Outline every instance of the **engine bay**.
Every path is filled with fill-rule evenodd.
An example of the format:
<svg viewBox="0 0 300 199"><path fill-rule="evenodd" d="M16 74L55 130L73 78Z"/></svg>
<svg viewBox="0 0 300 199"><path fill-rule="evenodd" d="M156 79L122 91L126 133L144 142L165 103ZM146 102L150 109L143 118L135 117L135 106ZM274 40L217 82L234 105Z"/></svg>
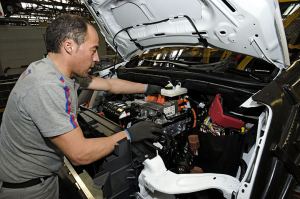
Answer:
<svg viewBox="0 0 300 199"><path fill-rule="evenodd" d="M147 198L138 195L140 190L138 177L143 169L145 160L155 158L158 154L162 159L166 169L177 174L199 174L212 173L228 175L242 181L246 171L249 160L243 158L243 154L247 154L255 143L257 130L258 118L262 111L262 107L247 109L232 104L228 107L236 107L229 111L225 104L231 99L224 99L222 94L208 95L200 94L194 95L178 83L174 85L170 82L162 91L162 95L154 96L145 96L141 94L114 95L106 93L98 94L96 102L92 108L81 107L81 112L78 117L78 121L86 137L96 137L107 136L115 132L121 131L140 121L147 120L152 121L162 129L163 133L154 141L146 140L142 142L133 143L123 140L116 148L113 154L90 165L77 167L76 171L86 170L93 179L95 184L99 186L103 191L105 198L125 198L134 197ZM211 198L223 198L223 193L215 189L185 194L177 194L175 198L200 198L204 196Z"/></svg>

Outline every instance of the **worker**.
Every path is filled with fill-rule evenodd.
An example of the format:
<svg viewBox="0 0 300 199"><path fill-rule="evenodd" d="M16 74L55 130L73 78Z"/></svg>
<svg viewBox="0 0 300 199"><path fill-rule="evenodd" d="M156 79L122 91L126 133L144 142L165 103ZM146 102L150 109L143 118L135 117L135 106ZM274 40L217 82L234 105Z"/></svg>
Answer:
<svg viewBox="0 0 300 199"><path fill-rule="evenodd" d="M101 90L117 94L143 93L148 94L160 93L160 86L150 85L118 79L105 79L98 77L90 77L88 73L99 59L97 50L99 45L99 38L96 30L86 19L75 15L62 15L56 19L47 27L45 36L47 57L38 61L31 63L26 70L22 73L10 94L4 113L0 133L0 199L21 198L40 199L58 199L59 195L57 174L63 163L64 155L75 165L86 165L102 158L111 153L119 140L128 138L132 143L146 139L154 139L161 130L152 122L144 121L137 123L125 130L107 137L95 138L85 138L76 118L77 110L77 90L79 86L95 90ZM77 76L81 80L77 83L73 78Z"/></svg>

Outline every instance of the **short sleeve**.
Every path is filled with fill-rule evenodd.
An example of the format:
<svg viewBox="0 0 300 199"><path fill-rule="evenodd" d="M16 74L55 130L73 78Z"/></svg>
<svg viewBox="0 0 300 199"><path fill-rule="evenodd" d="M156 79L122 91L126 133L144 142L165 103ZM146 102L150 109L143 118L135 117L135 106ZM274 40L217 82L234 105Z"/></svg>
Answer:
<svg viewBox="0 0 300 199"><path fill-rule="evenodd" d="M77 93L70 93L75 91L64 85L53 83L48 84L34 87L30 92L25 95L22 102L24 109L37 127L41 133L45 137L51 137L63 134L72 130L78 126L76 118L76 101L71 97Z"/></svg>

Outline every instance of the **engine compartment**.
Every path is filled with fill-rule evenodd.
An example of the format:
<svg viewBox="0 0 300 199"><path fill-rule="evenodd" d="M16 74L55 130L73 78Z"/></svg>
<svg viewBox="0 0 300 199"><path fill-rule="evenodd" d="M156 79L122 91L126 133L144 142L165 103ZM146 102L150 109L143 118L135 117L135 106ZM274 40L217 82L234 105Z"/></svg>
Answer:
<svg viewBox="0 0 300 199"><path fill-rule="evenodd" d="M147 159L153 159L157 154L161 157L167 169L177 174L198 173L216 173L229 175L240 180L244 177L249 160L244 160L242 155L250 152L251 147L255 144L258 120L259 115L263 112L263 107L247 109L239 107L240 104L229 104L230 110L225 104L231 101L218 93L214 95L196 94L181 87L180 83L174 86L170 82L165 88L165 95L155 96L145 96L140 94L124 95L113 95L105 93L98 95L97 103L90 109L83 108L78 117L78 121L83 130L86 137L94 137L105 136L129 127L135 123L144 120L151 120L163 129L163 134L152 142L147 140L139 143L130 143L123 140L118 146L113 154L104 159L87 166L76 167L78 171L85 169L90 175L96 184L102 188L105 198L122 198L137 197L138 188L138 177L143 169L143 162ZM207 190L199 192L176 195L176 198L200 198L204 196L211 198L220 198L224 196L217 190ZM108 121L111 131L100 127Z"/></svg>

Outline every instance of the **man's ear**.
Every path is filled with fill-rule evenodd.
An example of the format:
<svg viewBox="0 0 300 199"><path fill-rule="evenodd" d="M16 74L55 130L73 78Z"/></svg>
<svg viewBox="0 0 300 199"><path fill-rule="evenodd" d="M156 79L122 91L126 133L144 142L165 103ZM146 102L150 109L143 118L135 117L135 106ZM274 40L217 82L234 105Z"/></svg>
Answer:
<svg viewBox="0 0 300 199"><path fill-rule="evenodd" d="M67 40L63 41L63 47L66 53L71 55L73 51L74 41L70 39L65 39Z"/></svg>

